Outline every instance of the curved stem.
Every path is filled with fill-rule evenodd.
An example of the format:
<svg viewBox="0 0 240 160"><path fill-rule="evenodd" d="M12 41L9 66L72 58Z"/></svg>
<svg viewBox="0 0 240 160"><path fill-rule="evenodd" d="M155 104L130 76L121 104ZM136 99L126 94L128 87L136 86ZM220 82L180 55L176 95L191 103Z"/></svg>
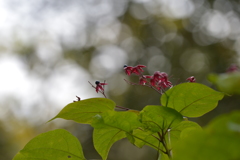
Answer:
<svg viewBox="0 0 240 160"><path fill-rule="evenodd" d="M120 106L116 106L116 108L118 108L126 110L130 110L131 109Z"/></svg>

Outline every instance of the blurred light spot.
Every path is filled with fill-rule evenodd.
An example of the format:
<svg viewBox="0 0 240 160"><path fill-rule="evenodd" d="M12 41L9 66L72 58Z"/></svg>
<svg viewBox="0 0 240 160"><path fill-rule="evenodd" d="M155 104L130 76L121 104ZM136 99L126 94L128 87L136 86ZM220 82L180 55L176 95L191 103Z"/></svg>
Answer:
<svg viewBox="0 0 240 160"><path fill-rule="evenodd" d="M129 26L125 24L122 23L121 26L121 32L120 30L121 34L119 34L118 39L119 42L121 42L128 38L132 37L132 32Z"/></svg>
<svg viewBox="0 0 240 160"><path fill-rule="evenodd" d="M236 40L240 35L240 29L239 25L240 27L240 22L239 17L233 12L231 12L227 14L227 18L230 24L230 29L231 27L230 32L231 30L229 37L231 39Z"/></svg>
<svg viewBox="0 0 240 160"><path fill-rule="evenodd" d="M125 74L117 74L117 75L111 78L110 80L109 87L110 87L109 89L111 94L115 96L121 95L122 94L126 91L129 86L130 85L123 80L128 78L126 76ZM124 73L123 69L122 72Z"/></svg>
<svg viewBox="0 0 240 160"><path fill-rule="evenodd" d="M134 2L139 3L145 3L150 1L152 0L133 0Z"/></svg>
<svg viewBox="0 0 240 160"><path fill-rule="evenodd" d="M152 74L156 71L167 72L165 73L170 73L171 69L171 65L168 59L164 57L166 56L162 55L154 55L156 56L152 56L149 60L147 66L148 71L151 75Z"/></svg>
<svg viewBox="0 0 240 160"><path fill-rule="evenodd" d="M161 12L160 8L161 8L160 4L156 1L149 1L149 2L144 4L145 9L151 14L157 15L161 14Z"/></svg>
<svg viewBox="0 0 240 160"><path fill-rule="evenodd" d="M87 11L87 14L93 18L93 16L94 18L95 16L94 20L97 20L95 18L98 18L103 16L107 16L106 15L111 13L111 3L108 1L104 0L98 1L100 0L92 0L92 2L88 1L85 2L87 3L83 3L85 10L86 13ZM91 20L90 18L89 20Z"/></svg>
<svg viewBox="0 0 240 160"><path fill-rule="evenodd" d="M230 11L232 11L233 7L232 9L232 4L227 0L215 0L215 2L213 4L213 8L221 12L226 13Z"/></svg>
<svg viewBox="0 0 240 160"><path fill-rule="evenodd" d="M106 40L112 43L116 42L117 40L118 35L120 32L121 28L121 24L119 22L115 21L114 23L110 24L109 25L109 26L102 27L98 27L96 30L96 37L97 35L99 39L99 43L103 42L100 40Z"/></svg>
<svg viewBox="0 0 240 160"><path fill-rule="evenodd" d="M59 43L51 43L52 41L49 42L47 39L46 42L43 38L42 43L38 43L37 47L36 48L36 54L40 60L41 59L43 62L48 63L53 63L60 59L61 57L62 59L62 47L57 44Z"/></svg>
<svg viewBox="0 0 240 160"><path fill-rule="evenodd" d="M162 43L171 41L172 40L176 37L176 33L174 31L173 33L169 33L167 34L161 39Z"/></svg>
<svg viewBox="0 0 240 160"><path fill-rule="evenodd" d="M147 52L150 58L151 57L157 55L163 55L162 51L157 47L153 46L147 48Z"/></svg>
<svg viewBox="0 0 240 160"><path fill-rule="evenodd" d="M161 2L163 6L161 8L163 12L166 16L179 19L181 18L185 18L189 16L194 12L195 8L193 2L190 0L171 0L165 1L167 0L162 0Z"/></svg>
<svg viewBox="0 0 240 160"><path fill-rule="evenodd" d="M180 63L185 70L192 73L196 73L200 72L208 67L207 60L206 56L202 53L196 50L189 50L182 54L182 55L180 59Z"/></svg>
<svg viewBox="0 0 240 160"><path fill-rule="evenodd" d="M92 58L91 63L90 69L94 75L95 76L98 78L101 78L102 80L106 79L114 74L114 73L122 70L123 66L127 61L127 56L125 52L120 48L116 46L112 45L107 45L109 46L103 46L98 48L97 50L97 54Z"/></svg>
<svg viewBox="0 0 240 160"><path fill-rule="evenodd" d="M225 38L229 35L230 31L230 26L227 18L221 13L217 11L212 11L214 12L209 12L204 15L203 14L202 20L201 20L205 27L208 33L213 36L217 38Z"/></svg>
<svg viewBox="0 0 240 160"><path fill-rule="evenodd" d="M113 0L111 1L113 6L112 13L113 15L114 13L115 17L118 17L124 14L127 8L128 2L128 0Z"/></svg>
<svg viewBox="0 0 240 160"><path fill-rule="evenodd" d="M121 46L126 52L128 57L128 60L131 64L131 62L136 63L136 59L137 59L143 55L141 53L143 49L142 43L139 40L139 39L132 37L130 37L122 41Z"/></svg>
<svg viewBox="0 0 240 160"><path fill-rule="evenodd" d="M64 60L66 61L62 61L60 65L58 65L56 69L47 80L44 86L41 86L45 88L45 93L48 100L51 104L55 104L53 106L62 108L63 104L67 104L71 102L74 100L76 95L80 97L82 99L88 98L91 92L92 91L88 90L89 86L88 80L90 80L90 76L87 71L80 67L72 61Z"/></svg>
<svg viewBox="0 0 240 160"><path fill-rule="evenodd" d="M16 117L23 117L29 114L29 108L35 104L35 102L39 101L40 97L37 91L39 89L40 85L40 81L35 78L36 77L31 76L27 73L27 69L26 67L21 60L21 59L16 56L10 55L5 55L0 57L0 73L1 77L0 86L0 99L4 99L4 100L10 97L11 98L16 100L17 101L10 109L14 112Z"/></svg>
<svg viewBox="0 0 240 160"><path fill-rule="evenodd" d="M206 34L205 32L194 32L193 34L193 38L195 42L199 45L204 46L210 45L219 41L217 38L207 35Z"/></svg>
<svg viewBox="0 0 240 160"><path fill-rule="evenodd" d="M25 87L26 89L28 85L28 83L26 70L25 66L26 67L20 59L15 56L9 56L5 55L0 57L0 73L1 77L0 86L0 94L13 94L17 92L23 92Z"/></svg>
<svg viewBox="0 0 240 160"><path fill-rule="evenodd" d="M203 3L206 3L206 0L192 0L192 1L197 9L198 8L199 8L204 6L205 4Z"/></svg>
<svg viewBox="0 0 240 160"><path fill-rule="evenodd" d="M130 12L134 18L135 17L137 19L143 20L147 18L149 16L145 9L144 9L142 5L134 4L132 6L131 4Z"/></svg>

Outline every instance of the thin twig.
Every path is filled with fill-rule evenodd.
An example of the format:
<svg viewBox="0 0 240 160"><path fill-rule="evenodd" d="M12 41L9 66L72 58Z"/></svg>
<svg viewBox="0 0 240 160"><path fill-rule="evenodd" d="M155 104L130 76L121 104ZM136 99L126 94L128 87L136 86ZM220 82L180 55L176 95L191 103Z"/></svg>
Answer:
<svg viewBox="0 0 240 160"><path fill-rule="evenodd" d="M92 83L88 81L88 82L92 87L96 89L96 88Z"/></svg>
<svg viewBox="0 0 240 160"><path fill-rule="evenodd" d="M131 109L120 106L116 106L114 107L126 110L130 110Z"/></svg>
<svg viewBox="0 0 240 160"><path fill-rule="evenodd" d="M136 83L130 82L125 79L124 79L127 83L131 85L135 85L146 86L153 89L161 95L162 95L162 92L157 89L156 88L152 86L147 84L143 85L142 85L138 83ZM148 83L149 83L149 82L148 81Z"/></svg>

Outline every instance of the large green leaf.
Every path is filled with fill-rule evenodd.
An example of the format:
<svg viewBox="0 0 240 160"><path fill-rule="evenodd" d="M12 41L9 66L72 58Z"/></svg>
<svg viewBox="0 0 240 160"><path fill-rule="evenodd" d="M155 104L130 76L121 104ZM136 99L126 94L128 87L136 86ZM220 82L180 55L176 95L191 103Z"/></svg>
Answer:
<svg viewBox="0 0 240 160"><path fill-rule="evenodd" d="M175 126L180 123L183 119L182 115L175 110L171 108L164 107L162 106L151 105L144 107L144 108L140 113L141 121L144 125L145 123L145 128L152 131L153 132L166 132L166 130L171 128Z"/></svg>
<svg viewBox="0 0 240 160"><path fill-rule="evenodd" d="M110 127L106 127L104 128L98 129L94 129L93 136L93 138L94 146L97 151L101 156L103 160L106 160L108 155L108 153L112 145L117 141L126 137L126 135L124 131L114 128Z"/></svg>
<svg viewBox="0 0 240 160"><path fill-rule="evenodd" d="M79 123L84 123L89 124L92 122L93 118L95 115L100 114L107 111L113 111L115 107L115 103L111 100L104 98L93 98L89 99L83 100L77 102L71 103L66 106L59 112L57 116L48 121L51 121L57 118L61 118L69 120L73 120Z"/></svg>
<svg viewBox="0 0 240 160"><path fill-rule="evenodd" d="M223 98L224 94L216 91L202 84L196 83L183 83L176 86L175 86L164 93L161 98L161 102L163 106L167 107L172 108L179 112L183 115L189 117L197 117L201 116L214 109L217 105L219 100Z"/></svg>
<svg viewBox="0 0 240 160"><path fill-rule="evenodd" d="M77 138L72 135L67 131L62 129L58 129L56 130L43 133L34 138L26 144L26 146L15 156L13 160L85 160L82 150L82 148Z"/></svg>
<svg viewBox="0 0 240 160"><path fill-rule="evenodd" d="M193 132L187 136L181 138L179 142L175 146L174 154L173 159L176 160L190 160L194 159L201 160L236 160L240 159L240 154L239 150L240 146L240 111L237 111L230 114L222 115L218 117L214 120L201 132Z"/></svg>
<svg viewBox="0 0 240 160"><path fill-rule="evenodd" d="M234 72L232 73L226 73L218 75L216 74L211 74L208 76L208 80L213 83L213 84L217 86L218 89L223 92L230 94L240 94L240 72Z"/></svg>
<svg viewBox="0 0 240 160"><path fill-rule="evenodd" d="M139 119L137 114L133 112L123 112L109 111L100 115L96 115L92 125L94 128L94 132L93 136L94 146L103 159L103 160L107 159L107 156L111 146L117 141L121 139L126 137L127 135L130 136L132 135L132 130L141 126L141 124L138 119Z"/></svg>
<svg viewBox="0 0 240 160"><path fill-rule="evenodd" d="M96 115L92 124L93 127L96 128L100 128L109 127L116 128L123 131L127 132L131 132L132 130L141 126L138 115L136 113L132 112L125 111L121 112L113 111L109 111L104 113L103 113L100 115Z"/></svg>
<svg viewBox="0 0 240 160"><path fill-rule="evenodd" d="M238 134L240 139L240 112L239 110L228 114L221 115L216 118L209 123L207 127L205 127L205 129L209 134L222 133L231 135L234 134L234 135Z"/></svg>

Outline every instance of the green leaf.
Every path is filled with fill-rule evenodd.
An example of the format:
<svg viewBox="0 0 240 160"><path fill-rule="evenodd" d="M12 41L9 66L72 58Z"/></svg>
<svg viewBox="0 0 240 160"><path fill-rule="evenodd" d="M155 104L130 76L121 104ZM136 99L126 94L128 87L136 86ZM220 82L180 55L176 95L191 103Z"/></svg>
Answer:
<svg viewBox="0 0 240 160"><path fill-rule="evenodd" d="M240 111L236 111L229 114L219 116L215 119L201 132L197 131L193 132L187 136L184 136L174 147L174 153L173 160L190 160L198 158L198 159L211 160L235 160L240 159L240 154L239 150L240 146Z"/></svg>
<svg viewBox="0 0 240 160"><path fill-rule="evenodd" d="M234 135L239 134L239 139L240 137L240 111L234 111L234 112L227 114L221 115L216 118L209 123L207 127L205 127L205 130L210 134L225 134Z"/></svg>
<svg viewBox="0 0 240 160"><path fill-rule="evenodd" d="M117 141L122 139L126 137L126 136L125 132L115 128L110 127L107 127L99 129L94 129L93 136L93 138L94 146L97 151L101 156L103 160L106 160L108 155L108 153L112 145Z"/></svg>
<svg viewBox="0 0 240 160"><path fill-rule="evenodd" d="M139 129L135 129L134 131L133 129L133 136L135 137L134 140L134 145L140 148L144 146L145 145L147 145L157 150L159 150L157 149L162 147L158 145L160 145L159 142L159 138L157 133L153 133L152 131L148 130Z"/></svg>
<svg viewBox="0 0 240 160"><path fill-rule="evenodd" d="M226 93L231 94L240 94L240 72L235 72L231 73L227 73L218 75L216 74L211 74L208 76L208 80L213 83L213 84L217 86L218 90L219 90Z"/></svg>
<svg viewBox="0 0 240 160"><path fill-rule="evenodd" d="M150 131L149 130L135 129L133 132L133 136L135 140L134 142L134 146L135 145L140 148L144 146L145 145L147 145L157 150L158 152L159 150L159 149L163 151L165 151L165 149L162 144L161 142L160 144L159 138L157 133L153 133ZM159 154L159 160L169 160L169 157L167 156L168 155L162 152L159 152L160 156Z"/></svg>
<svg viewBox="0 0 240 160"><path fill-rule="evenodd" d="M183 121L176 126L170 129L167 135L168 142L167 140L167 142L172 144L169 145L173 146L176 143L182 138L188 137L190 136L192 132L198 131L202 131L201 125L200 127L197 123L190 121Z"/></svg>
<svg viewBox="0 0 240 160"><path fill-rule="evenodd" d="M161 98L161 102L163 106L167 107L172 108L179 112L183 115L189 117L197 117L201 116L214 109L217 105L219 100L223 98L224 94L216 91L204 85L197 83L183 83L176 86L175 86L164 93Z"/></svg>
<svg viewBox="0 0 240 160"><path fill-rule="evenodd" d="M116 128L123 131L127 132L131 132L132 130L141 126L138 115L136 113L132 112L125 111L121 112L113 111L109 111L104 113L100 114L102 115L97 115L93 118L95 118L92 124L93 127L96 128L100 128L109 127Z"/></svg>
<svg viewBox="0 0 240 160"><path fill-rule="evenodd" d="M134 130L133 131L132 135L134 138L134 144L139 147L142 147L143 145L147 145L157 150L161 149L160 150L164 153L165 149L162 143L163 143L163 138L165 139L168 130L175 126L177 126L183 119L182 115L175 110L170 108L164 107L162 106L151 105L144 107L144 108L140 113L140 120L143 124L143 128L138 128Z"/></svg>
<svg viewBox="0 0 240 160"><path fill-rule="evenodd" d="M92 121L94 116L98 114L100 114L107 111L113 111L115 107L115 103L111 100L104 98L90 98L92 99L88 99L79 101L72 103L71 103L66 106L59 112L57 116L48 121L51 121L57 118L61 118L69 120L74 120L75 122L82 123L91 124Z"/></svg>
<svg viewBox="0 0 240 160"><path fill-rule="evenodd" d="M170 108L164 107L162 106L151 105L144 107L144 108L140 113L141 121L144 125L145 123L145 128L152 131L153 132L164 132L168 129L173 127L180 123L183 119L182 115L175 110Z"/></svg>
<svg viewBox="0 0 240 160"><path fill-rule="evenodd" d="M107 159L107 156L110 149L113 144L117 141L128 136L126 135L131 136L132 132L133 129L137 128L142 125L141 124L138 119L138 115L134 112L123 112L109 111L100 115L96 115L94 120L92 124L91 124L94 128L94 132L93 136L94 146L103 159L103 160Z"/></svg>
<svg viewBox="0 0 240 160"><path fill-rule="evenodd" d="M58 129L56 130L51 131L44 133L43 133L34 138L26 144L26 146L12 159L15 160L35 160L33 159L40 160L85 160L82 150L82 148L77 138L72 135L67 131L62 129Z"/></svg>

